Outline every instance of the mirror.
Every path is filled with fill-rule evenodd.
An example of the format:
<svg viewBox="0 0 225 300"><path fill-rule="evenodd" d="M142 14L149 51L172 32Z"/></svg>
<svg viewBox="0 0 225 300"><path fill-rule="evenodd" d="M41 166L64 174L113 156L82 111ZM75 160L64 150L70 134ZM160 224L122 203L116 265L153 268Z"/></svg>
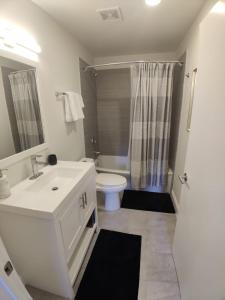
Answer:
<svg viewBox="0 0 225 300"><path fill-rule="evenodd" d="M34 67L6 58L0 56L0 160L34 147L44 143L43 125L42 124L36 77L36 70Z"/></svg>

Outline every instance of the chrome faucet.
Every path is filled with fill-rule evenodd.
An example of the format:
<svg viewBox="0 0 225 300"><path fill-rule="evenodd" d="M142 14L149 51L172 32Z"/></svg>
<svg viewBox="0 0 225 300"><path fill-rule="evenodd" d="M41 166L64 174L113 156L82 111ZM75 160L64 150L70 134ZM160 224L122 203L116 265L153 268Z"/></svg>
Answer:
<svg viewBox="0 0 225 300"><path fill-rule="evenodd" d="M28 179L33 180L37 178L43 174L43 172L39 172L38 167L38 165L43 165L47 164L45 162L41 162L36 159L43 156L41 155L32 155L31 158L32 171L33 175Z"/></svg>

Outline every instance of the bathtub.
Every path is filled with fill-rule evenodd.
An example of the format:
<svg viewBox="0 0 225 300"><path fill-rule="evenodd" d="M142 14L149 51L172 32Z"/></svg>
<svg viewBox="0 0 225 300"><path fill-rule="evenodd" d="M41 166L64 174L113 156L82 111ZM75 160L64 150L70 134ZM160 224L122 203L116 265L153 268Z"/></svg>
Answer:
<svg viewBox="0 0 225 300"><path fill-rule="evenodd" d="M118 174L124 176L130 176L129 166L128 161L128 157L122 156L114 156L104 155L100 155L96 161L96 168L97 172L109 173L113 173Z"/></svg>
<svg viewBox="0 0 225 300"><path fill-rule="evenodd" d="M118 156L100 155L96 161L95 163L97 172L102 173L112 173L120 175L126 177L128 184L127 189L132 189L130 181L130 174L128 157L122 156ZM170 193L172 188L173 176L173 171L169 168L168 175L168 181L167 188L163 189L156 187L149 187L145 189L145 191L154 192L165 192Z"/></svg>

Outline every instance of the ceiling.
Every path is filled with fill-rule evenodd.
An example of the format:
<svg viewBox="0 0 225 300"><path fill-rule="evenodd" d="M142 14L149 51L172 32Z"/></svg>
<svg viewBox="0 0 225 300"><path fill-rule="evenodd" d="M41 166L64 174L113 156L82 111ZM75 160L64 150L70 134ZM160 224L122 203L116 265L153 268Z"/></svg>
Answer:
<svg viewBox="0 0 225 300"><path fill-rule="evenodd" d="M183 37L193 22L206 0L163 0L159 6L155 7L146 6L144 0L53 0L31 0L44 10L66 29L71 32L74 36L96 56L110 56L128 54L134 54L154 52L168 52L176 50ZM100 15L95 11L98 9L114 7L118 6L122 9L123 21L102 21Z"/></svg>

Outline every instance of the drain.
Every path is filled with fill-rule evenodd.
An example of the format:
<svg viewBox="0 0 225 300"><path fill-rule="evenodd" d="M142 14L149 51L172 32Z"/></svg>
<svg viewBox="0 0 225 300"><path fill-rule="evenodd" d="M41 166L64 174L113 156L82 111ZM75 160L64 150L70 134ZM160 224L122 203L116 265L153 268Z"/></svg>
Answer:
<svg viewBox="0 0 225 300"><path fill-rule="evenodd" d="M60 188L57 187L54 187L53 186L52 191L56 191Z"/></svg>

